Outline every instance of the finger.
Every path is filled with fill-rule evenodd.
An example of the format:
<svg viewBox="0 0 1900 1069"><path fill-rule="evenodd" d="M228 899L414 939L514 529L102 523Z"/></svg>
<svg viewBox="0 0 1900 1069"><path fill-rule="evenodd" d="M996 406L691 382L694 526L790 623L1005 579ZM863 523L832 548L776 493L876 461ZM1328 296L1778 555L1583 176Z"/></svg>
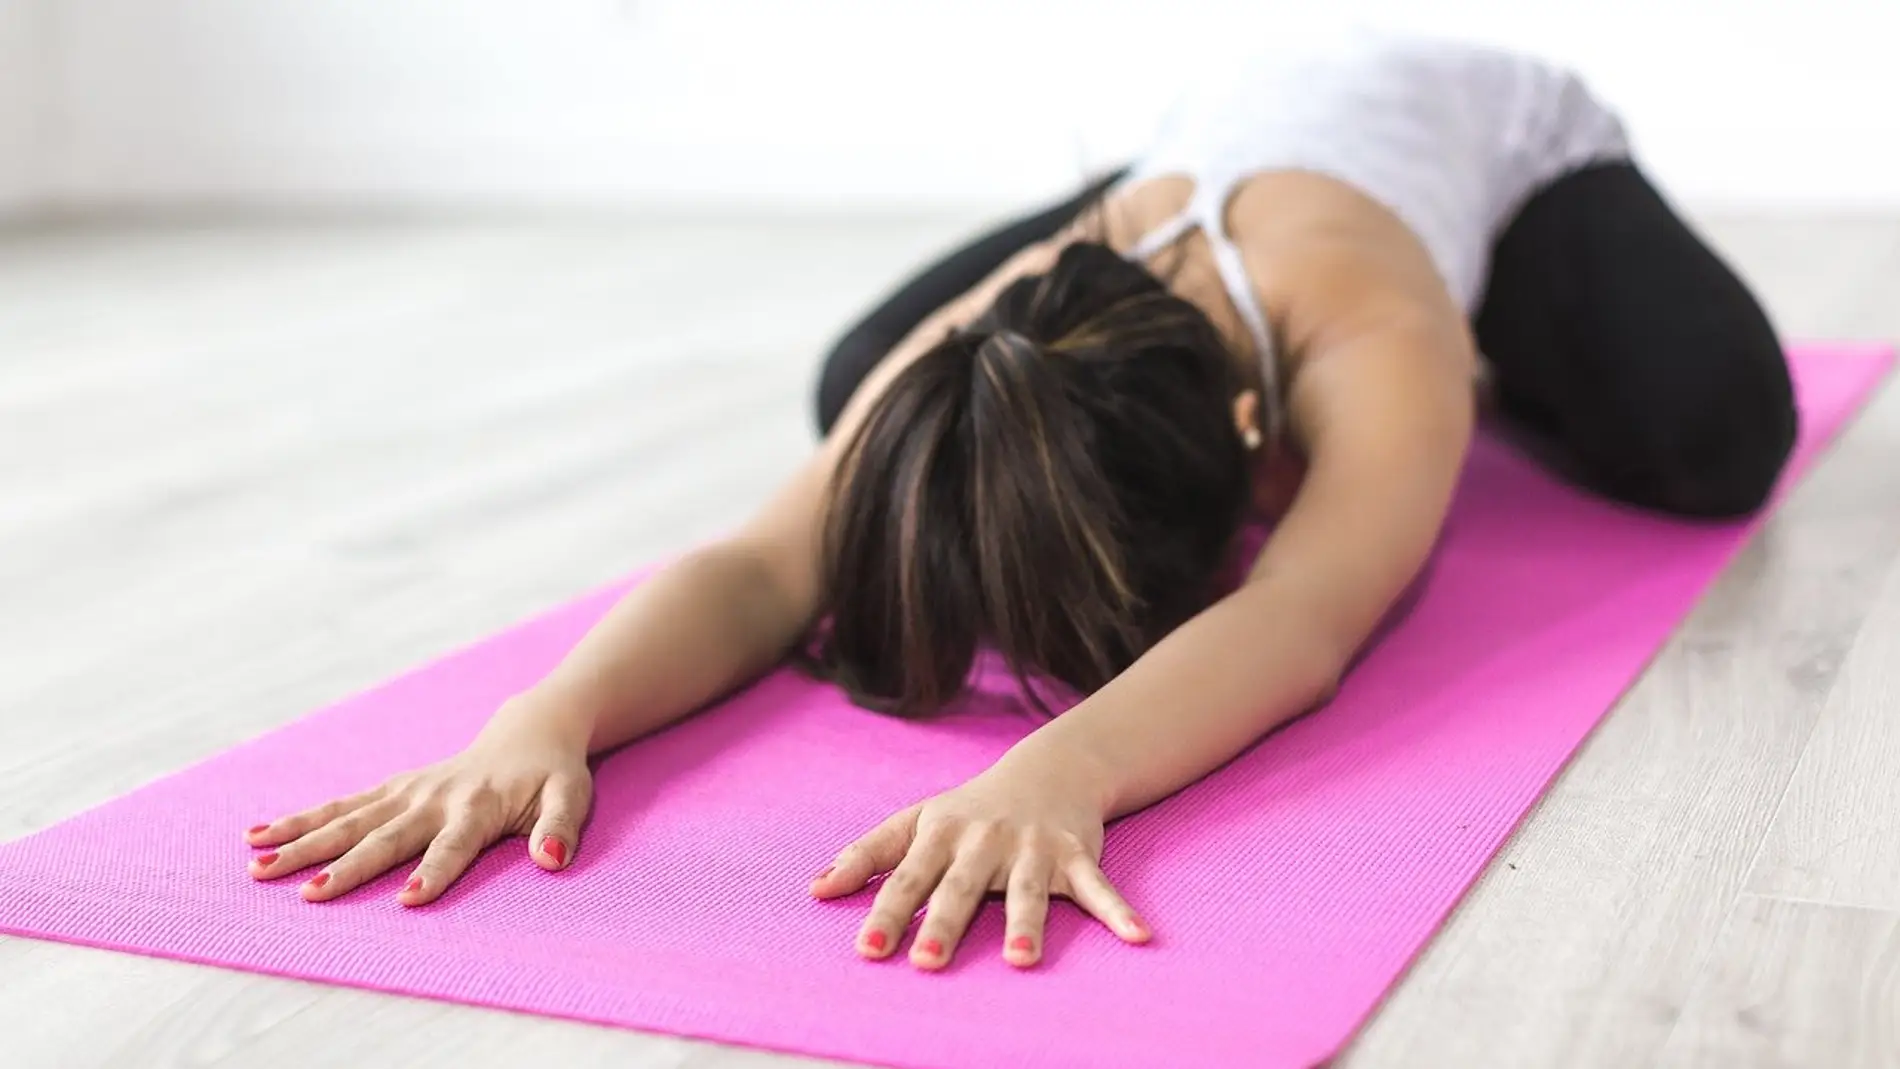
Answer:
<svg viewBox="0 0 1900 1069"><path fill-rule="evenodd" d="M880 960L893 954L913 918L935 888L951 860L952 842L946 834L932 834L918 837L879 888L870 912L860 930L857 943L860 954Z"/></svg>
<svg viewBox="0 0 1900 1069"><path fill-rule="evenodd" d="M1152 937L1146 925L1112 885L1096 863L1086 855L1078 854L1064 866L1063 873L1067 881L1069 897L1127 943L1145 943Z"/></svg>
<svg viewBox="0 0 1900 1069"><path fill-rule="evenodd" d="M454 881L462 875L482 851L498 837L498 831L465 816L450 820L430 842L398 898L402 904L412 906L427 904L441 896Z"/></svg>
<svg viewBox="0 0 1900 1069"><path fill-rule="evenodd" d="M1003 851L999 843L987 838L965 838L929 899L927 911L910 953L911 963L926 969L939 969L948 965L969 925L988 893L993 879L1000 870Z"/></svg>
<svg viewBox="0 0 1900 1069"><path fill-rule="evenodd" d="M406 811L402 799L386 797L359 808L349 811L328 823L273 850L253 856L249 868L253 878L268 880L280 878L308 867L338 858L375 830ZM329 879L324 873L311 877L320 886Z"/></svg>
<svg viewBox="0 0 1900 1069"><path fill-rule="evenodd" d="M904 858L914 838L919 807L914 806L894 815L848 846L811 882L811 892L818 898L832 898L857 892L877 875L894 870Z"/></svg>
<svg viewBox="0 0 1900 1069"><path fill-rule="evenodd" d="M1049 897L1053 875L1053 864L1044 853L1028 853L1018 859L1011 871L1006 891L1006 927L1004 957L1007 962L1018 967L1030 967L1041 960Z"/></svg>
<svg viewBox="0 0 1900 1069"><path fill-rule="evenodd" d="M255 846L272 846L289 842L380 799L389 792L385 785L339 799L266 823L251 827L245 834L247 842Z"/></svg>
<svg viewBox="0 0 1900 1069"><path fill-rule="evenodd" d="M347 893L421 852L439 827L439 820L429 812L410 809L374 830L322 871L329 877L320 884L313 878L302 886L302 895L308 901L326 901Z"/></svg>
<svg viewBox="0 0 1900 1069"><path fill-rule="evenodd" d="M558 871L570 863L578 846L581 826L585 819L591 800L591 780L585 776L554 775L542 787L540 798L540 815L529 837L530 857L543 868Z"/></svg>

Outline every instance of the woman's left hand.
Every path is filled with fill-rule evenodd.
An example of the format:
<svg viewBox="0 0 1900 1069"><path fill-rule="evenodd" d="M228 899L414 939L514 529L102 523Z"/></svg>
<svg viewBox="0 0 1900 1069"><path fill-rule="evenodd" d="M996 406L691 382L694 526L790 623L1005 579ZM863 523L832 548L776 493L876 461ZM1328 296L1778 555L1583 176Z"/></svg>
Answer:
<svg viewBox="0 0 1900 1069"><path fill-rule="evenodd" d="M1069 897L1127 943L1144 943L1151 937L1147 927L1098 867L1105 833L1101 810L1085 793L1043 774L1034 765L1010 765L1008 758L967 783L894 815L842 851L832 865L811 882L812 894L827 899L855 893L880 874L889 872L855 941L859 953L874 960L892 956L920 907L928 907L908 957L918 967L937 970L946 966L987 894L1002 891L1007 898L1003 959L1019 968L1031 966L1041 959L1049 896Z"/></svg>

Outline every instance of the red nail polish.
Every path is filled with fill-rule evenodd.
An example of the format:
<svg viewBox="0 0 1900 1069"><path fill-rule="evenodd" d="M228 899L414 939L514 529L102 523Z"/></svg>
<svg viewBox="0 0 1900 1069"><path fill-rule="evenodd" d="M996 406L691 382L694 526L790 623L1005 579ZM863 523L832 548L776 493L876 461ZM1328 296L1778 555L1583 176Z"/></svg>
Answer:
<svg viewBox="0 0 1900 1069"><path fill-rule="evenodd" d="M918 948L926 955L934 958L942 956L943 952L942 944L937 939L925 939L918 942Z"/></svg>
<svg viewBox="0 0 1900 1069"><path fill-rule="evenodd" d="M1034 950L1034 942L1032 938L1026 935L1019 935L1011 940L1009 944L1009 948L1016 951L1026 952L1030 952Z"/></svg>
<svg viewBox="0 0 1900 1069"><path fill-rule="evenodd" d="M317 888L323 887L330 880L330 873L327 871L320 871L306 882L311 886Z"/></svg>
<svg viewBox="0 0 1900 1069"><path fill-rule="evenodd" d="M552 836L544 838L542 849L544 853L558 865L564 865L566 860L566 846L562 841Z"/></svg>
<svg viewBox="0 0 1900 1069"><path fill-rule="evenodd" d="M887 944L887 938L884 932L880 930L873 930L864 937L865 944L874 951L883 951Z"/></svg>
<svg viewBox="0 0 1900 1069"><path fill-rule="evenodd" d="M420 890L422 886L422 882L419 876L413 876L404 884L403 891L412 893Z"/></svg>
<svg viewBox="0 0 1900 1069"><path fill-rule="evenodd" d="M269 824L259 824L248 829L248 834L256 835L266 832L270 826Z"/></svg>
<svg viewBox="0 0 1900 1069"><path fill-rule="evenodd" d="M275 863L279 858L279 853L275 851L270 851L253 857L253 863L261 867L267 867Z"/></svg>

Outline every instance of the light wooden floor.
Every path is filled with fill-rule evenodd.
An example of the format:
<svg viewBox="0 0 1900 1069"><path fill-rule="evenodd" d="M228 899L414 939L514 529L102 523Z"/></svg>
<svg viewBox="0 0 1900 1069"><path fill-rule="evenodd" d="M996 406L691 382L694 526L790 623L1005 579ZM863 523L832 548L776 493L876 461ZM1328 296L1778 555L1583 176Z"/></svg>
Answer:
<svg viewBox="0 0 1900 1069"><path fill-rule="evenodd" d="M26 834L730 525L807 446L811 361L829 332L898 270L962 229L967 221L619 220L512 224L279 223L72 228L0 233L0 839ZM1730 572L1553 790L1342 1061L1353 1067L1892 1066L1900 1062L1900 387L1890 389ZM792 1064L772 1055L6 938L0 941L0 1063L10 1067L579 1065L736 1067ZM1900 338L1900 219L1714 222L1711 230L1761 287L1790 335Z"/></svg>

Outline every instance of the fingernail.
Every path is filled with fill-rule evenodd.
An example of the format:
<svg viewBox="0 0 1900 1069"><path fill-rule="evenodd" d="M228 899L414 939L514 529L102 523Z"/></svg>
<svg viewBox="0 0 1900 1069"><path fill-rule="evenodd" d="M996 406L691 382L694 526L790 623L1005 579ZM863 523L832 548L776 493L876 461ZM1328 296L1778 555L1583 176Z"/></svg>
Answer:
<svg viewBox="0 0 1900 1069"><path fill-rule="evenodd" d="M1146 936L1151 934L1150 930L1140 917L1131 915L1126 922L1131 931L1138 935Z"/></svg>
<svg viewBox="0 0 1900 1069"><path fill-rule="evenodd" d="M887 942L886 934L880 930L873 930L864 937L865 944L872 950L881 952L886 948Z"/></svg>
<svg viewBox="0 0 1900 1069"><path fill-rule="evenodd" d="M422 886L422 881L419 876L413 876L404 884L403 891L411 893L419 891Z"/></svg>
<svg viewBox="0 0 1900 1069"><path fill-rule="evenodd" d="M1020 935L1013 938L1008 945L1011 950L1023 952L1032 952L1034 948L1034 942L1032 938L1026 935Z"/></svg>
<svg viewBox="0 0 1900 1069"><path fill-rule="evenodd" d="M248 829L248 834L255 835L264 833L269 830L270 824L259 824Z"/></svg>
<svg viewBox="0 0 1900 1069"><path fill-rule="evenodd" d="M814 882L821 881L830 876L835 870L835 866L827 866L814 878Z"/></svg>
<svg viewBox="0 0 1900 1069"><path fill-rule="evenodd" d="M544 853L558 865L564 865L566 860L566 846L562 841L552 836L544 838L542 848Z"/></svg>
<svg viewBox="0 0 1900 1069"><path fill-rule="evenodd" d="M267 867L275 863L279 858L279 853L275 851L271 851L255 856L252 862L260 867Z"/></svg>
<svg viewBox="0 0 1900 1069"><path fill-rule="evenodd" d="M935 939L925 939L918 942L918 949L928 956L933 958L942 956L943 948L942 943Z"/></svg>
<svg viewBox="0 0 1900 1069"><path fill-rule="evenodd" d="M307 881L308 885L315 888L321 888L330 880L330 873L327 871L320 871Z"/></svg>

